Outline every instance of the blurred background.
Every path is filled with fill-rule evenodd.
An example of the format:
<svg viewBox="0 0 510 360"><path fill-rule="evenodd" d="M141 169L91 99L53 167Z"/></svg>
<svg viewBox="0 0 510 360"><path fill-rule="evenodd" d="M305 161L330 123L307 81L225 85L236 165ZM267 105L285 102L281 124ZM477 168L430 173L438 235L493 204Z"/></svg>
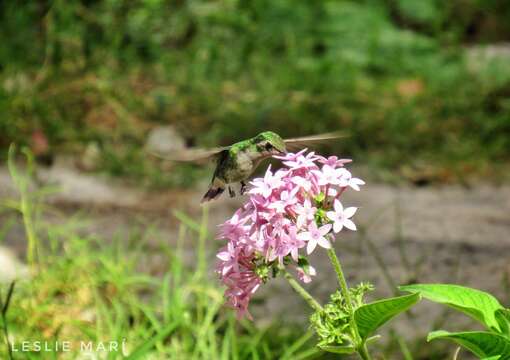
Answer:
<svg viewBox="0 0 510 360"><path fill-rule="evenodd" d="M358 221L361 230L337 245L352 274L351 281L371 280L382 296L393 293L396 284L418 281L456 282L494 292L504 302L509 303L510 199L510 2L503 0L434 0L282 1L128 0L52 1L1 1L0 7L0 227L2 282L22 277L14 293L11 318L13 336L50 339L112 339L132 336L131 351L147 340L152 358L327 358L313 347L313 336L305 334L307 309L282 282L267 286L254 306L259 322L237 325L228 310L221 308L221 290L212 275L216 225L230 216L243 199L223 199L211 204L211 214L197 206L211 176L212 166L176 165L148 156L146 150L178 151L187 147L227 145L269 129L288 137L340 130L349 136L320 149L322 153L354 158L353 172L368 181L364 191L347 196L355 206L361 206ZM409 347L418 359L442 359L454 349L442 343L425 350L424 337L429 325L445 319L441 312L435 318L422 308L415 311L417 320L404 321L387 335L378 352L388 358L402 358ZM311 289L326 301L332 281L317 279ZM10 172L7 166L8 148L13 142L31 158L12 150ZM270 320L279 316L298 325L279 326ZM318 258L319 275L334 277ZM170 341L165 326L175 323ZM233 334L238 334L239 346L233 347ZM181 238L183 254L175 255ZM206 311L214 299L213 314Z"/></svg>

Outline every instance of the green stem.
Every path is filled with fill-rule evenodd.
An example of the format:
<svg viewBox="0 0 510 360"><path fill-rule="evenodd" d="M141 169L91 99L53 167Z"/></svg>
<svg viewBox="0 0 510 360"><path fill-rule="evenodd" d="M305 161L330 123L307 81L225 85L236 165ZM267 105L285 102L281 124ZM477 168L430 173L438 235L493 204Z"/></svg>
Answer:
<svg viewBox="0 0 510 360"><path fill-rule="evenodd" d="M368 351L366 344L363 344L358 350L357 349L358 353L363 360L371 360L371 357Z"/></svg>
<svg viewBox="0 0 510 360"><path fill-rule="evenodd" d="M22 189L21 192L21 210L23 222L26 234L28 240L27 261L32 267L34 265L37 253L37 239L34 230L32 219L32 214L31 210L30 201L25 193L26 189Z"/></svg>
<svg viewBox="0 0 510 360"><path fill-rule="evenodd" d="M284 271L284 276L287 280L291 286L314 310L318 311L322 311L323 309L321 305L317 302L313 296L309 293L294 279L290 273L285 270Z"/></svg>
<svg viewBox="0 0 510 360"><path fill-rule="evenodd" d="M345 279L341 265L337 256L334 249L330 248L327 252L336 273L338 282L339 282L341 292L346 302L347 307L350 314L353 315L353 307L347 283Z"/></svg>
<svg viewBox="0 0 510 360"><path fill-rule="evenodd" d="M348 286L342 269L341 264L333 248L329 248L327 252L336 273L342 295L344 297L345 301L350 317L350 327L355 340L359 344L356 350L361 358L364 360L371 360L371 357L365 344L360 337L357 328L354 317L354 310Z"/></svg>

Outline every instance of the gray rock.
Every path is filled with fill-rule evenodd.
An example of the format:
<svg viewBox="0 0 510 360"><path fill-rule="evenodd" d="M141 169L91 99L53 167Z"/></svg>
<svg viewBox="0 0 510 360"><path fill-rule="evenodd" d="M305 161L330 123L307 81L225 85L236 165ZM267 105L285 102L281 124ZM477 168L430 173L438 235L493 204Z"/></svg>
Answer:
<svg viewBox="0 0 510 360"><path fill-rule="evenodd" d="M97 142L91 142L87 144L87 145L83 153L81 158L77 162L77 166L81 169L87 171L93 171L98 169L101 159L101 150Z"/></svg>
<svg viewBox="0 0 510 360"><path fill-rule="evenodd" d="M173 126L160 126L162 127L157 127L151 130L148 136L146 147L147 151L154 152L160 154L166 154L184 149L186 146L185 141L181 135L177 132Z"/></svg>
<svg viewBox="0 0 510 360"><path fill-rule="evenodd" d="M136 189L129 188L111 179L104 177L85 174L71 167L61 166L56 165L49 169L41 169L38 174L38 178L44 185L56 186L58 191L47 198L48 200L55 203L68 203L84 205L96 205L103 206L108 205L129 207L135 205L140 201L143 192Z"/></svg>
<svg viewBox="0 0 510 360"><path fill-rule="evenodd" d="M489 67L500 66L510 69L510 43L502 43L500 44L495 44L479 46L473 46L466 49L466 53L467 65L470 70L474 72L480 72L490 70Z"/></svg>
<svg viewBox="0 0 510 360"><path fill-rule="evenodd" d="M0 283L9 283L15 280L19 280L28 278L29 274L28 267L17 259L13 252L8 249L4 247L0 247Z"/></svg>

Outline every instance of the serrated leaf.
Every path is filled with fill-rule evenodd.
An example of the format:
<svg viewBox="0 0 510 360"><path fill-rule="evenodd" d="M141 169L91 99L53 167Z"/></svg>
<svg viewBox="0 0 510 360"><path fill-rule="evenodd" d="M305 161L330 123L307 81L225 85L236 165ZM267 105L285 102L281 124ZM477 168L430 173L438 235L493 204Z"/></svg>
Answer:
<svg viewBox="0 0 510 360"><path fill-rule="evenodd" d="M419 294L412 294L398 297L385 299L363 305L355 310L354 317L360 335L363 341L378 328L395 316L408 309L421 299Z"/></svg>
<svg viewBox="0 0 510 360"><path fill-rule="evenodd" d="M419 292L425 298L429 300L445 304L464 313L485 325L488 329L492 330L501 331L499 324L495 317L496 310L503 308L497 299L490 294L479 290L452 284L416 284L414 285L399 286L399 290L415 293Z"/></svg>
<svg viewBox="0 0 510 360"><path fill-rule="evenodd" d="M495 311L495 317L500 327L502 333L508 336L510 336L510 309L499 309Z"/></svg>
<svg viewBox="0 0 510 360"><path fill-rule="evenodd" d="M464 347L480 358L485 360L492 359L506 360L510 359L510 339L498 334L491 332L480 331L466 332L460 332L452 333L440 330L429 333L427 341L438 339L446 339L451 340Z"/></svg>
<svg viewBox="0 0 510 360"><path fill-rule="evenodd" d="M351 346L319 346L320 349L328 352L340 354L351 354L355 352L355 348Z"/></svg>

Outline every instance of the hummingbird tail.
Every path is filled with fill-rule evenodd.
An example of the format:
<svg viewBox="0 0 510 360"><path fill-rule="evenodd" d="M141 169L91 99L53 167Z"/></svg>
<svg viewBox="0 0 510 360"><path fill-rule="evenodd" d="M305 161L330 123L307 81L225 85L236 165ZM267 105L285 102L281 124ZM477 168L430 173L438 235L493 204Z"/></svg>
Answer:
<svg viewBox="0 0 510 360"><path fill-rule="evenodd" d="M215 199L221 195L224 192L225 188L223 187L215 187L211 186L202 199L201 202L202 203Z"/></svg>

